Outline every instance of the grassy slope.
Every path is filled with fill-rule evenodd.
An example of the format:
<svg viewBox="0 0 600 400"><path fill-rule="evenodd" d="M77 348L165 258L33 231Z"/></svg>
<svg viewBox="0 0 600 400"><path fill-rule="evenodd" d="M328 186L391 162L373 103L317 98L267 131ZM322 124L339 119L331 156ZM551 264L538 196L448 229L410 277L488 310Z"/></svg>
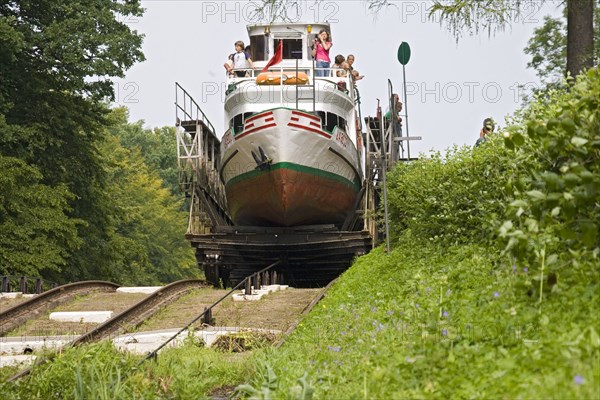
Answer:
<svg viewBox="0 0 600 400"><path fill-rule="evenodd" d="M157 361L134 369L135 361L102 344L67 352L50 365L39 369L29 381L0 386L4 398L201 398L214 388L251 381L241 390L258 398L325 398L329 399L388 398L600 398L600 321L597 314L600 301L600 139L600 70L592 70L568 90L535 102L521 120L507 128L506 150L496 138L477 150L465 149L452 153L450 160L424 160L397 167L390 180L391 212L398 237L389 256L377 249L356 261L281 348L256 352L249 357L233 358L189 344L182 349L166 351ZM256 373L262 363L266 374ZM504 247L513 249L503 256Z"/></svg>
<svg viewBox="0 0 600 400"><path fill-rule="evenodd" d="M314 312L310 314L282 349L269 352L265 358L279 378L278 397L301 392L297 381L306 371L317 398L417 398L423 397L462 398L592 398L598 395L600 368L598 361L598 317L590 313L590 305L599 303L598 286L576 287L559 284L543 300L540 314L536 294L528 295L523 283L534 278L520 268L492 258L484 248L468 246L445 251L432 245L420 245L408 237L388 256L379 249L360 259L339 281ZM565 307L564 298L577 299Z"/></svg>

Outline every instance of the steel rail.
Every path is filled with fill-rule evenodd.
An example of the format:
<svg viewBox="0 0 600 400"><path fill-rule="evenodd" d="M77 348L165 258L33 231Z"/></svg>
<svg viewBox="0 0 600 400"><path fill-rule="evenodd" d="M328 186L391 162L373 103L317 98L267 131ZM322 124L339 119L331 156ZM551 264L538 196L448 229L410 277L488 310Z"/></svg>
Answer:
<svg viewBox="0 0 600 400"><path fill-rule="evenodd" d="M208 286L207 282L203 280L192 279L178 281L163 287L124 311L93 329L83 334L68 344L71 346L76 346L80 344L93 342L101 340L119 331L138 326L144 321L159 310L163 306L174 301L182 295L192 289Z"/></svg>
<svg viewBox="0 0 600 400"><path fill-rule="evenodd" d="M207 286L207 282L203 280L189 279L175 282L163 287L124 311L93 329L81 335L77 338L60 348L58 352L70 347L74 347L85 343L89 343L101 340L109 336L122 329L131 328L137 326L155 313L163 306L174 301L182 295L192 289ZM15 375L9 378L6 382L12 382L17 380L22 377L29 375L34 366L42 365L51 360L53 356L36 359L34 365L22 370Z"/></svg>
<svg viewBox="0 0 600 400"><path fill-rule="evenodd" d="M247 282L249 283L252 279L258 276L262 273L267 271L279 265L282 262L279 260L262 269L248 276L240 282L227 293L214 303L210 306L204 309L204 311L187 324L171 337L164 342L158 347L154 350L146 355L138 364L139 366L145 361L151 358L155 358L160 350L164 347L201 318L205 316L207 313L211 313L213 308L215 307L234 292Z"/></svg>
<svg viewBox="0 0 600 400"><path fill-rule="evenodd" d="M28 320L36 316L50 308L69 300L74 296L95 291L115 291L120 285L111 282L103 281L83 281L68 284L57 287L40 294L1 313L0 314L0 336L3 336L10 331L21 325Z"/></svg>

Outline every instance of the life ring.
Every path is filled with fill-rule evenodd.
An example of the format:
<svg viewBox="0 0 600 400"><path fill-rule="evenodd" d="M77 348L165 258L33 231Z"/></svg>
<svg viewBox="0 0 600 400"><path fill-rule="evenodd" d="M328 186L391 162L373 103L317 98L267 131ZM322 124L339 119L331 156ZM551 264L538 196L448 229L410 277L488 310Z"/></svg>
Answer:
<svg viewBox="0 0 600 400"><path fill-rule="evenodd" d="M291 73L284 73L288 77L287 78L284 82L284 84L297 85L303 85L307 83L308 83L308 77L306 73L302 72L298 72L298 73L293 72Z"/></svg>
<svg viewBox="0 0 600 400"><path fill-rule="evenodd" d="M300 71L297 75L295 72L284 72L283 74L276 72L263 72L258 75L255 82L259 85L280 85L283 76L283 83L291 85L305 85L308 81L308 77L306 73Z"/></svg>
<svg viewBox="0 0 600 400"><path fill-rule="evenodd" d="M263 72L258 75L256 79L256 83L259 85L279 85L281 82L281 75L280 73L268 72Z"/></svg>

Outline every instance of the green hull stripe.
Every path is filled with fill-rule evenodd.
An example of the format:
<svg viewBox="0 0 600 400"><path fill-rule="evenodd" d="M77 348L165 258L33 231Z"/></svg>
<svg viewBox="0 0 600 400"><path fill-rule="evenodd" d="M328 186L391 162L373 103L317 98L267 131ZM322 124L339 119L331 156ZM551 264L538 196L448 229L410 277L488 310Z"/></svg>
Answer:
<svg viewBox="0 0 600 400"><path fill-rule="evenodd" d="M288 162L282 162L271 165L270 169L262 171L260 170L254 170L244 173L233 178L227 182L226 186L230 186L245 180L251 179L278 169L286 169L308 174L315 176L332 180L345 184L357 191L361 188L360 182L356 177L353 182L339 175L330 172L315 168Z"/></svg>

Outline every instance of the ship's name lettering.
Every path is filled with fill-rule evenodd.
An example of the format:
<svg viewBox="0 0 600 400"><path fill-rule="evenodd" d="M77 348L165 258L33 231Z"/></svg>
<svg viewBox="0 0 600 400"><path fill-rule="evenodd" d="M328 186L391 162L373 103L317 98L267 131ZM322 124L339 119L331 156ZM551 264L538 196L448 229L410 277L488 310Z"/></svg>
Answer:
<svg viewBox="0 0 600 400"><path fill-rule="evenodd" d="M336 140L342 144L345 148L347 145L347 138L346 134L342 131L341 130L337 130L336 136Z"/></svg>

